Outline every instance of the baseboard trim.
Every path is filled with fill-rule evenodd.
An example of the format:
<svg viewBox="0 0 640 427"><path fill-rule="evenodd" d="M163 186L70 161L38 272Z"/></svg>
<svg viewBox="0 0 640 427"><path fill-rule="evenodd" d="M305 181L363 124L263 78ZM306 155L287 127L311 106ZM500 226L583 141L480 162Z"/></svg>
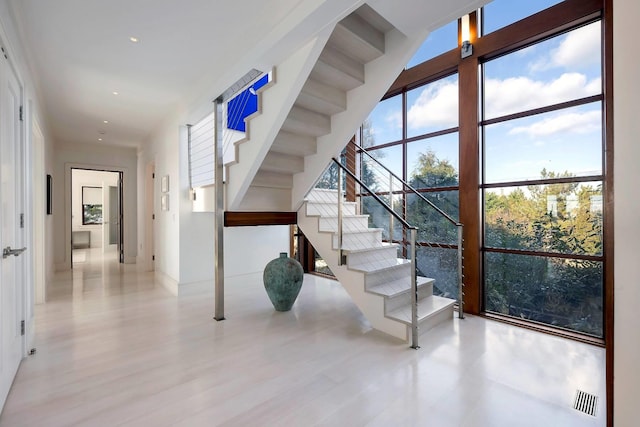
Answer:
<svg viewBox="0 0 640 427"><path fill-rule="evenodd" d="M175 280L167 275L161 272L155 271L154 274L154 279L173 295L178 297L179 293L179 283Z"/></svg>

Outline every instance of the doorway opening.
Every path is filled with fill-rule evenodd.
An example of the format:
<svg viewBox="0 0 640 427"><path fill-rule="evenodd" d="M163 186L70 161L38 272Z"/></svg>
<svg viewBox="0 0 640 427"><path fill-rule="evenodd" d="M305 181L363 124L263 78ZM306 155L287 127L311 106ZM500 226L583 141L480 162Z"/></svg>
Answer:
<svg viewBox="0 0 640 427"><path fill-rule="evenodd" d="M123 171L107 171L78 168L71 168L71 175L71 260L71 269L75 265L89 261L117 259L119 263L124 263L123 194L122 188L123 182Z"/></svg>

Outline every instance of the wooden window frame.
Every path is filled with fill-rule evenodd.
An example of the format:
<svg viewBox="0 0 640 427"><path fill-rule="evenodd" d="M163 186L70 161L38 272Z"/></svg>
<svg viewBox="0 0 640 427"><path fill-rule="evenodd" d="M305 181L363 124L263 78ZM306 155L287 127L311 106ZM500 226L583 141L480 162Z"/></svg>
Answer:
<svg viewBox="0 0 640 427"><path fill-rule="evenodd" d="M603 174L597 177L603 184L603 246L604 274L604 345L606 349L606 376L607 426L613 426L614 318L614 241L614 209L613 156L614 151L613 110L613 0L566 0L512 24L472 40L474 51L473 56L460 60L460 49L454 49L403 71L384 95L383 100L457 72L459 76L460 93L479 95L477 71L480 63L596 20L602 20L602 48L603 52L602 71L603 94L506 116L485 121L480 121L477 109L477 101L467 108L460 104L460 145L460 157L475 158L479 161L460 162L460 212L461 222L465 223L465 261L466 311L478 314L482 312L480 245L480 234L482 230L471 225L481 223L480 208L481 198L479 152L480 126L547 111L581 105L600 100L603 104ZM557 335L557 331L542 325L520 324L518 325ZM594 343L580 334L562 331L561 336L572 339ZM470 22L478 29L477 15L473 14ZM462 79L470 70L476 78ZM384 144L390 146L405 143L405 140ZM514 324L514 319L502 319ZM579 177L581 182L589 177ZM531 185L532 181L526 181L525 185ZM375 146L368 149L384 148Z"/></svg>

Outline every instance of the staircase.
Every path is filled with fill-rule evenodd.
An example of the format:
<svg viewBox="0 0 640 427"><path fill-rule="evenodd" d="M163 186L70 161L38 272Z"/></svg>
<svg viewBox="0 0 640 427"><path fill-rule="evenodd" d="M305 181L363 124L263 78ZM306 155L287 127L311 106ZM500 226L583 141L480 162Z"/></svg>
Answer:
<svg viewBox="0 0 640 427"><path fill-rule="evenodd" d="M399 247L382 242L381 230L368 228L368 216L356 215L355 205L345 204L351 212L345 219L343 249L346 254L346 265L339 265L337 246L337 195L324 191L310 191L333 157L340 152L369 114L437 23L433 17L439 16L442 24L480 6L484 0L454 0L418 6L411 0L393 2L375 1L344 12L281 62L272 68L272 82L258 91L258 111L246 119L246 133L233 143L233 159L225 165L225 211L251 211L298 212L299 225L361 310L375 328L404 340L409 339L411 320L409 280L411 270L409 262L398 257ZM433 280L422 277L418 278L419 316L421 329L425 330L452 316L453 301L432 295ZM212 201L213 185L197 189L205 194L198 200Z"/></svg>
<svg viewBox="0 0 640 427"><path fill-rule="evenodd" d="M247 121L247 136L236 143L236 160L227 165L228 186L226 209L244 211L288 211L297 209L304 196L334 154L343 147L401 69L401 57L406 56L412 43L370 7L365 4L338 22L332 30L325 32L286 61L278 66L274 74L276 82L268 89L261 92L259 100L259 113ZM357 95L358 90L367 92L367 96ZM379 86L383 78L387 85ZM395 54L388 54L389 46ZM349 125L340 124L346 121Z"/></svg>
<svg viewBox="0 0 640 427"><path fill-rule="evenodd" d="M342 246L346 259L345 265L339 265L338 234L338 190L313 189L309 194L303 205L298 212L298 226L320 254L374 328L404 340L410 339L412 319L410 286L411 282L411 264L409 260L398 257L400 245L382 242L382 229L368 227L368 215L358 215L356 202L343 202L343 237ZM425 331L442 322L452 319L453 315L454 300L433 295L433 279L417 276L418 300L418 323L420 331Z"/></svg>

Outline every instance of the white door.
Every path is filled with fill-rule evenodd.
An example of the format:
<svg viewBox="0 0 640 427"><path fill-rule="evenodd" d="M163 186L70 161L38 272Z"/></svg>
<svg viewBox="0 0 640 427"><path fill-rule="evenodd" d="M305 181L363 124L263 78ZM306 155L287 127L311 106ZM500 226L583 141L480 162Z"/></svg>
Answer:
<svg viewBox="0 0 640 427"><path fill-rule="evenodd" d="M21 90L19 83L6 58L0 55L0 243L3 253L0 265L0 406L4 405L8 392L23 355L23 334L22 323L24 308L23 302L24 294L24 261L26 257L19 252L24 244L23 229L20 228L21 215L23 211L22 144L20 120Z"/></svg>

